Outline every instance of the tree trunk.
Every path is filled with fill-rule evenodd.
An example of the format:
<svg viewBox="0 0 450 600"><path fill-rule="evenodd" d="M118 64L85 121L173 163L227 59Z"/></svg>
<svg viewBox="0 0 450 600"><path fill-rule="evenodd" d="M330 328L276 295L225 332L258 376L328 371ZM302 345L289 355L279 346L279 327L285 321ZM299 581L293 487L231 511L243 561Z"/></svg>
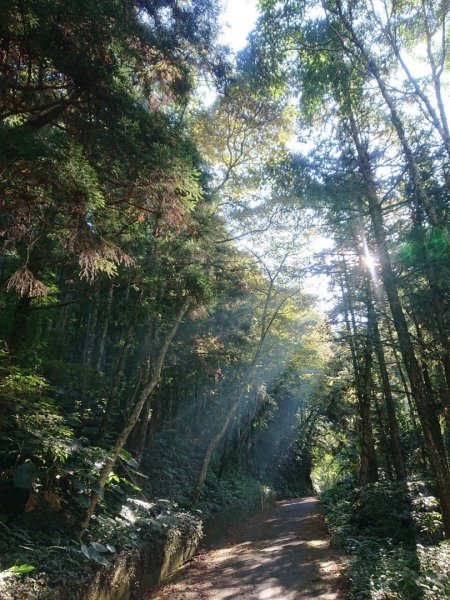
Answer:
<svg viewBox="0 0 450 600"><path fill-rule="evenodd" d="M373 319L369 308L367 318L367 328L366 341L364 353L364 366L361 370L362 381L359 381L359 391L358 396L361 421L361 455L359 483L362 486L378 481L378 472L371 416L372 377L373 327Z"/></svg>
<svg viewBox="0 0 450 600"><path fill-rule="evenodd" d="M145 405L139 419L130 435L129 442L130 449L135 452L137 458L139 462L142 458L145 447L145 443L147 436L149 419L151 412L151 401L149 400ZM152 360L152 348L157 346L158 332L154 325L154 317L151 311L147 315L146 331L143 346L143 352L144 360L141 366L141 373L140 380L145 381L149 378Z"/></svg>
<svg viewBox="0 0 450 600"><path fill-rule="evenodd" d="M17 357L21 356L25 350L26 346L27 329L31 305L31 298L27 296L19 297L16 307L14 315L13 323L8 342L8 349L12 356Z"/></svg>
<svg viewBox="0 0 450 600"><path fill-rule="evenodd" d="M390 481L394 480L391 457L392 453L391 448L386 431L383 420L383 412L377 398L374 394L374 404L377 417L378 425L380 432L380 440L385 460L386 473L387 477Z"/></svg>
<svg viewBox="0 0 450 600"><path fill-rule="evenodd" d="M403 369L396 347L396 341L388 319L386 323L391 342L393 355L407 402L410 416L417 443L418 448L420 451L421 461L425 467L427 464L427 457L425 448L423 443L423 439L419 428L411 394Z"/></svg>
<svg viewBox="0 0 450 600"><path fill-rule="evenodd" d="M285 255L273 276L269 274L269 285L264 304L261 321L260 334L257 347L248 372L242 384L237 392L236 398L230 408L227 416L222 426L210 442L204 457L201 468L191 495L193 502L197 501L202 491L212 457L216 448L227 431L240 404L253 377L257 362L261 354L266 336L279 312L286 302L293 294L285 297L274 310L272 315L269 318L269 308L273 290L276 280L287 258L288 254Z"/></svg>
<svg viewBox="0 0 450 600"><path fill-rule="evenodd" d="M155 362L150 378L141 390L138 400L124 427L117 438L115 443L109 454L105 464L101 470L99 477L96 483L96 487L102 491L116 461L127 440L128 436L135 425L145 404L148 400L159 383L165 358L173 339L176 334L183 319L191 304L191 300L189 297L183 304L180 309L174 323L166 336ZM78 532L80 536L82 535L89 525L90 520L102 494L92 490L90 498L90 505L86 510L79 525Z"/></svg>
<svg viewBox="0 0 450 600"><path fill-rule="evenodd" d="M89 311L88 319L85 336L85 341L83 353L83 357L82 361L84 366L90 366L92 363L92 359L95 341L95 336L97 323L98 309L99 299L98 292L95 296L94 303L93 307Z"/></svg>
<svg viewBox="0 0 450 600"><path fill-rule="evenodd" d="M349 119L352 134L358 155L359 169L365 184L370 216L377 245L383 283L385 288L399 342L400 349L411 387L411 392L415 402L422 427L427 451L435 476L443 520L445 536L450 538L450 472L439 422L434 405L434 400L429 394L423 380L419 363L417 359L398 291L396 278L391 264L384 227L381 208L374 180L369 156L365 147L361 141L353 113L350 110Z"/></svg>
<svg viewBox="0 0 450 600"><path fill-rule="evenodd" d="M356 324L353 308L350 303L349 280L346 262L342 259L344 281L341 280L341 286L344 310L344 317L348 334L355 382L355 390L357 395L361 429L360 434L361 447L359 481L360 485L376 482L378 478L378 472L370 411L372 358L373 343L372 322L370 311L368 311L366 341L363 366L361 367L359 363L355 344Z"/></svg>
<svg viewBox="0 0 450 600"><path fill-rule="evenodd" d="M227 416L222 426L210 442L206 451L198 477L191 496L193 502L196 502L200 496L208 471L211 460L214 452L223 437L227 431L240 404L242 398L240 394L230 408Z"/></svg>
<svg viewBox="0 0 450 600"><path fill-rule="evenodd" d="M91 367L95 342L95 338L97 322L99 299L99 294L95 293L94 303L89 312L85 336L85 340L82 360L84 367ZM89 387L91 376L91 371L86 369L82 372L81 389L81 400L83 407L85 404L89 407L91 404L91 397L86 401L88 394Z"/></svg>
<svg viewBox="0 0 450 600"><path fill-rule="evenodd" d="M104 359L106 343L111 315L113 297L114 287L115 286L111 285L108 291L104 318L102 330L98 347L95 367L97 371L100 371L102 367Z"/></svg>
<svg viewBox="0 0 450 600"><path fill-rule="evenodd" d="M396 474L397 480L405 480L407 475L404 464L403 455L400 442L399 427L396 412L395 402L392 393L391 385L384 352L377 320L374 314L374 338L375 350L377 357L381 379L388 423L393 463Z"/></svg>
<svg viewBox="0 0 450 600"><path fill-rule="evenodd" d="M142 298L142 291L137 298L133 314L127 329L122 338L123 344L121 353L113 377L111 387L105 407L105 411L96 436L95 443L100 444L103 440L112 417L119 389L123 376L130 348L133 341L133 336L137 321L138 311Z"/></svg>

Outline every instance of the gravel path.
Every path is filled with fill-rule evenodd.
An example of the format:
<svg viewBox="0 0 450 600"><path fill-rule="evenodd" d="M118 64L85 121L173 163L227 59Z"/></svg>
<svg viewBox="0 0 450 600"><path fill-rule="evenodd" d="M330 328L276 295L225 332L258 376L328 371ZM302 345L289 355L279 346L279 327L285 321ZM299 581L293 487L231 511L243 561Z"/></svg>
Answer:
<svg viewBox="0 0 450 600"><path fill-rule="evenodd" d="M323 520L319 501L312 497L279 502L273 509L249 521L233 531L224 543L214 549L200 554L183 569L177 573L169 583L154 591L145 599L162 600L311 600L338 600L342 598L338 591L339 577L339 567L336 554L330 549L327 530Z"/></svg>

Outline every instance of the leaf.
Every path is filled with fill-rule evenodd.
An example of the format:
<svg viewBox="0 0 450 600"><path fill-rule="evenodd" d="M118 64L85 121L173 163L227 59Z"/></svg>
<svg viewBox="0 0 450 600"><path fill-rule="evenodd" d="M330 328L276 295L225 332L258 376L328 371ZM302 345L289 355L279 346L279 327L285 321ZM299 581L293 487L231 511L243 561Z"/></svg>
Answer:
<svg viewBox="0 0 450 600"><path fill-rule="evenodd" d="M81 547L81 551L84 556L88 559L92 558L91 557L88 549L86 545L82 545Z"/></svg>
<svg viewBox="0 0 450 600"><path fill-rule="evenodd" d="M38 505L38 501L36 497L32 495L31 494L27 501L24 508L24 512L27 513L31 512L36 509Z"/></svg>
<svg viewBox="0 0 450 600"><path fill-rule="evenodd" d="M88 496L84 495L78 495L76 498L77 503L82 507L84 508L88 508L90 505L90 499Z"/></svg>
<svg viewBox="0 0 450 600"><path fill-rule="evenodd" d="M107 479L106 484L108 484L114 481L114 482L119 483L120 481L120 477L116 474L113 472L111 472Z"/></svg>
<svg viewBox="0 0 450 600"><path fill-rule="evenodd" d="M104 553L108 552L108 550L107 546L97 542L93 542L92 541L91 546L95 551L100 553Z"/></svg>
<svg viewBox="0 0 450 600"><path fill-rule="evenodd" d="M109 566L112 564L107 559L100 555L95 554L91 554L91 559L104 566Z"/></svg>
<svg viewBox="0 0 450 600"><path fill-rule="evenodd" d="M61 502L60 499L54 492L50 491L45 491L44 493L44 497L47 502L52 509L56 511L60 510L61 506Z"/></svg>
<svg viewBox="0 0 450 600"><path fill-rule="evenodd" d="M15 565L8 569L10 572L18 574L23 574L31 572L35 570L36 566L29 564L24 564L20 565Z"/></svg>
<svg viewBox="0 0 450 600"><path fill-rule="evenodd" d="M30 462L27 462L17 466L14 470L13 475L13 482L14 486L20 488L25 489L29 489L32 487L33 479L35 468L34 464Z"/></svg>
<svg viewBox="0 0 450 600"><path fill-rule="evenodd" d="M124 460L127 462L131 459L132 459L132 457L131 453L124 449L123 448L120 452L119 456Z"/></svg>
<svg viewBox="0 0 450 600"><path fill-rule="evenodd" d="M120 457L131 467L135 469L139 467L139 463L132 457L131 453L123 449L120 453Z"/></svg>
<svg viewBox="0 0 450 600"><path fill-rule="evenodd" d="M91 489L96 493L102 498L104 497L104 488L101 487L97 485L93 485L92 484Z"/></svg>
<svg viewBox="0 0 450 600"><path fill-rule="evenodd" d="M142 492L142 488L136 485L130 481L125 479L123 479L124 483L130 487L132 489L137 492Z"/></svg>
<svg viewBox="0 0 450 600"><path fill-rule="evenodd" d="M108 549L110 553L115 553L116 551L115 547L109 544L106 544L106 548Z"/></svg>

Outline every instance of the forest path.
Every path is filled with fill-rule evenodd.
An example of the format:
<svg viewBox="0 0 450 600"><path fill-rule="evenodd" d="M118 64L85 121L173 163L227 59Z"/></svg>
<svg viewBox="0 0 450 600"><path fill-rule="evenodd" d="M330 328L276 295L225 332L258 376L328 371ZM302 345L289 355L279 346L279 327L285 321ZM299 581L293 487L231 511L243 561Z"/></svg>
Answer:
<svg viewBox="0 0 450 600"><path fill-rule="evenodd" d="M199 554L167 584L154 591L145 598L155 600L276 600L337 600L342 598L338 590L339 570L336 554L330 549L327 529L323 519L320 503L314 496L279 502L274 508L246 522L236 529L217 547Z"/></svg>

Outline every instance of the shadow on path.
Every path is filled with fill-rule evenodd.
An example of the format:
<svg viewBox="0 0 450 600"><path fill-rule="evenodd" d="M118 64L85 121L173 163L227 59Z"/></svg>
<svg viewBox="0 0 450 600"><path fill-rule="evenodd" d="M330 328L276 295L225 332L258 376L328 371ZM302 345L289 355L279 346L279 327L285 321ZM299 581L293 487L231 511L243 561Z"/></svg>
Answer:
<svg viewBox="0 0 450 600"><path fill-rule="evenodd" d="M337 600L341 597L338 592L339 569L335 556L329 546L328 533L322 517L319 500L310 497L280 502L271 510L236 529L221 546L198 556L184 569L175 576L172 582L146 597L163 600L232 600L236 599L257 600L275 599L280 600Z"/></svg>

